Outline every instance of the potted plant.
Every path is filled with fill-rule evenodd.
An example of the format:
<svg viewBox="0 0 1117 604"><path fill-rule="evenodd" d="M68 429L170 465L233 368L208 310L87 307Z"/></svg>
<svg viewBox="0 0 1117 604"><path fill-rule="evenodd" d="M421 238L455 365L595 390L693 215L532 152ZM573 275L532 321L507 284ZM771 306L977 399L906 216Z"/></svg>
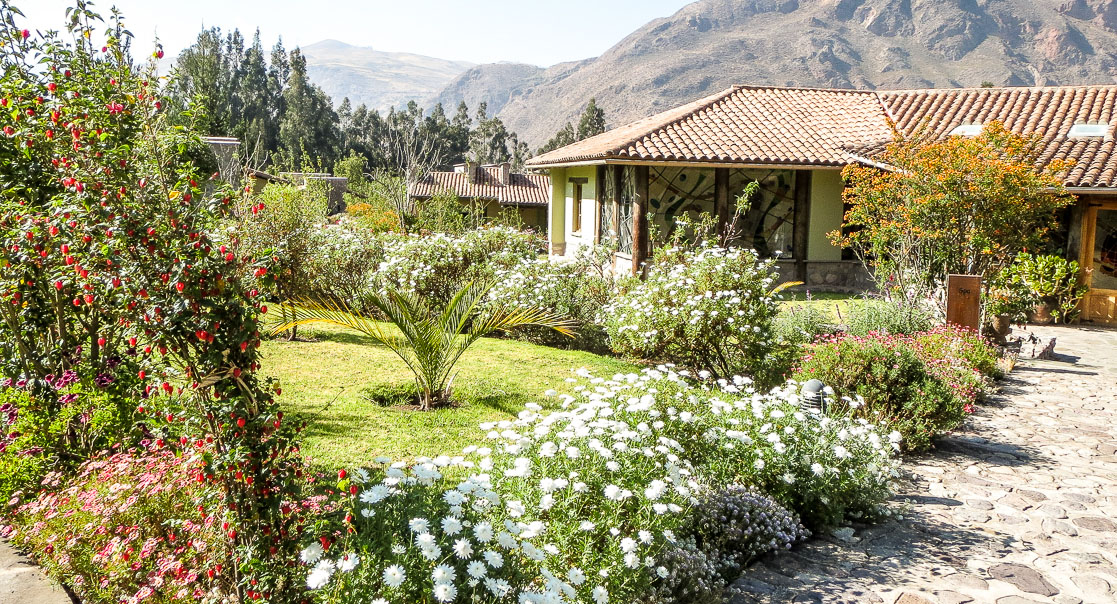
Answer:
<svg viewBox="0 0 1117 604"><path fill-rule="evenodd" d="M1054 322L1065 323L1075 318L1079 301L1087 291L1087 287L1080 283L1080 268L1076 261L1064 259L1054 255L1036 255L1021 253L1006 271L1008 280L1024 287L1034 301L1034 305L1029 314L1029 319L1036 323L1043 324Z"/></svg>

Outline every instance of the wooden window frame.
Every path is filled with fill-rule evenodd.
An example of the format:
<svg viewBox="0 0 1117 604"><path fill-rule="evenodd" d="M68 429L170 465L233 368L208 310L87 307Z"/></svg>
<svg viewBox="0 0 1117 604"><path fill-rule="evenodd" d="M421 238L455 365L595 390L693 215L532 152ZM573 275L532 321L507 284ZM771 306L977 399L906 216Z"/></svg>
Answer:
<svg viewBox="0 0 1117 604"><path fill-rule="evenodd" d="M574 234L582 235L583 218L582 214L583 186L588 183L589 178L583 177L572 177L568 180L572 185L572 199L573 203L572 214L572 228L571 233Z"/></svg>

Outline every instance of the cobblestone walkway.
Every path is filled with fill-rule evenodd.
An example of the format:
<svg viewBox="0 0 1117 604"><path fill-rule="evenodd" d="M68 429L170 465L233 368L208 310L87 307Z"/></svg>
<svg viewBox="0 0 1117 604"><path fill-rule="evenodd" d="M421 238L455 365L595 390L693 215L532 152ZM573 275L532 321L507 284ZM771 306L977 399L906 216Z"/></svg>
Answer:
<svg viewBox="0 0 1117 604"><path fill-rule="evenodd" d="M962 430L944 439L934 453L905 461L906 478L895 503L906 508L903 519L816 538L793 551L756 563L736 585L744 592L733 599L735 604L799 602L913 604L1117 603L1117 331L1041 327L1039 335L1057 337L1055 361L1022 361L1002 384L1002 392L979 408Z"/></svg>

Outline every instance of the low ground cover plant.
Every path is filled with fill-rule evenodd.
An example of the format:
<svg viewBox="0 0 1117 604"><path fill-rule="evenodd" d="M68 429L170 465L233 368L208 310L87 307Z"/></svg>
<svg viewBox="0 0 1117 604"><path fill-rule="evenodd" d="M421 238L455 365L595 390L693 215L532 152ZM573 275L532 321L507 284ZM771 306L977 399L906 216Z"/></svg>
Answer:
<svg viewBox="0 0 1117 604"><path fill-rule="evenodd" d="M517 599L522 602L632 602L699 594L720 595L727 575L756 555L787 547L807 534L800 524L822 529L845 518L872 515L888 495L899 437L865 421L800 412L795 385L767 395L754 392L741 380L696 386L668 368L604 379L586 375L575 395L562 396L562 410L547 414L532 404L515 420L489 424L487 441L469 447L459 456L420 459L411 464L380 458L368 468L339 473L339 485L351 510L343 523L324 523L302 554L309 570L308 583L319 601L453 601Z"/></svg>

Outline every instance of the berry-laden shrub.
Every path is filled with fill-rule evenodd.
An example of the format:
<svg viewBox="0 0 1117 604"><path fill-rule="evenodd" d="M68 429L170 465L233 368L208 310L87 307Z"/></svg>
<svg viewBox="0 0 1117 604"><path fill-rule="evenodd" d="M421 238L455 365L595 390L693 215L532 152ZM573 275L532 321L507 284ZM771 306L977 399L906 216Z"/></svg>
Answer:
<svg viewBox="0 0 1117 604"><path fill-rule="evenodd" d="M682 375L666 369L606 378L589 378L561 400L562 409L548 414L533 403L514 420L483 424L487 442L466 448L462 456L419 459L410 464L380 458L367 470L340 473L339 492L352 494L337 501L350 510L343 521L323 518L303 553L309 584L319 602L388 601L640 602L662 594L714 594L725 585L719 573L773 548L783 548L803 534L795 517L767 498L737 490L715 493L735 483L759 488L817 525L874 512L889 495L889 483L897 467L888 436L867 422L798 413L794 387L762 394L727 383L716 388L692 386ZM703 560L686 558L684 536L692 539ZM722 528L711 527L713 517L727 516Z"/></svg>
<svg viewBox="0 0 1117 604"><path fill-rule="evenodd" d="M696 371L708 372L716 377L747 375L764 384L781 382L780 368L770 366L766 361L777 343L773 331L773 320L779 312L774 285L777 276L772 261L761 261L753 250L707 247L697 251L667 250L658 253L645 281L622 294L602 311L602 319L614 351L628 356L675 364Z"/></svg>
<svg viewBox="0 0 1117 604"><path fill-rule="evenodd" d="M273 399L273 390L259 379L260 314L266 311L255 290L238 279L247 264L258 277L267 276L269 258L246 258L212 239L233 206L232 192L198 169L194 152L202 143L190 129L168 123L154 66L141 73L127 52L129 36L120 18L114 15L105 43L97 43L102 20L79 1L63 33L33 33L16 25L18 10L0 5L0 62L4 70L0 91L0 242L0 372L31 390L40 417L54 418L66 397L47 378L76 370L83 385L111 372L123 387L113 395L130 398L139 431L182 450L201 441L211 449L193 462L195 480L214 487L219 496L206 501L204 511L219 518L227 543L234 600L281 601L298 598L299 571L288 567L295 526L284 505L299 483L292 434ZM48 497L56 485L48 484L41 496Z"/></svg>
<svg viewBox="0 0 1117 604"><path fill-rule="evenodd" d="M840 335L822 338L805 354L795 375L796 381L818 379L834 390L834 406L853 416L887 424L901 434L906 449L916 451L928 448L934 436L958 427L972 406L977 394L968 389L968 384L949 380L950 367L943 365L939 373L921 356L913 339L909 337L872 333L866 336Z"/></svg>
<svg viewBox="0 0 1117 604"><path fill-rule="evenodd" d="M535 257L542 244L538 235L504 227L492 227L473 230L457 236L438 234L419 236L383 235L377 239L383 247L383 259L373 279L372 288L377 291L387 287L401 291L409 291L437 306L446 304L467 282L491 282L495 280L496 270L509 268L526 259Z"/></svg>
<svg viewBox="0 0 1117 604"><path fill-rule="evenodd" d="M543 258L529 258L510 268L496 271L496 282L488 295L488 305L513 304L544 309L558 316L573 320L576 324L574 339L545 328L526 328L515 333L513 337L544 345L578 349L601 353L609 350L607 338L603 328L596 322L601 309L610 302L615 294L616 281L605 269L607 260L601 256L601 248L583 247L571 260L559 261Z"/></svg>

